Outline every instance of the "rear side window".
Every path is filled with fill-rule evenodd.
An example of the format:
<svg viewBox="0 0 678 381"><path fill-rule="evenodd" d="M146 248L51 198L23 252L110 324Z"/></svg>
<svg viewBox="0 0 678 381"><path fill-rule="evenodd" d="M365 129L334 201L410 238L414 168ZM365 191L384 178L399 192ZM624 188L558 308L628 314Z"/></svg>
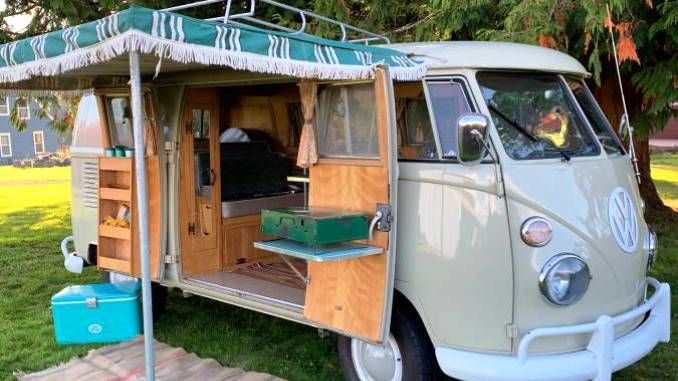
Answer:
<svg viewBox="0 0 678 381"><path fill-rule="evenodd" d="M379 146L375 110L375 101L374 84L368 84L328 86L320 90L318 97L317 117L318 143L318 149L320 157L340 158L344 157L379 158Z"/></svg>
<svg viewBox="0 0 678 381"><path fill-rule="evenodd" d="M427 83L430 102L432 108L435 125L440 143L443 159L451 159L457 156L455 149L456 145L456 134L457 120L461 114L473 112L463 86L458 80L446 80L444 81L430 81Z"/></svg>
<svg viewBox="0 0 678 381"><path fill-rule="evenodd" d="M132 119L129 98L125 96L118 97L106 97L106 103L109 129L111 143L112 147L119 146L133 147L133 142Z"/></svg>

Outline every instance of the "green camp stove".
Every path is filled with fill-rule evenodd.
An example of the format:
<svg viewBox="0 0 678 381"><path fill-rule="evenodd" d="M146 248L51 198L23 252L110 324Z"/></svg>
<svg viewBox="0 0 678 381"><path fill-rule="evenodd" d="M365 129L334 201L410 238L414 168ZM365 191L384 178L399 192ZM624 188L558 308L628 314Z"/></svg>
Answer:
<svg viewBox="0 0 678 381"><path fill-rule="evenodd" d="M262 209L261 214L262 218L261 229L263 234L284 238L314 246L364 239L368 239L368 217L365 213L321 208L287 208L274 210Z"/></svg>

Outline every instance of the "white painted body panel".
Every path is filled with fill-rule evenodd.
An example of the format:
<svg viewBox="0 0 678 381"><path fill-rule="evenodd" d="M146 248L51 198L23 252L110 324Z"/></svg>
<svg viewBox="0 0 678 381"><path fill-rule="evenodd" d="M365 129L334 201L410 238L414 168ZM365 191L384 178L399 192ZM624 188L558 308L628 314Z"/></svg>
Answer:
<svg viewBox="0 0 678 381"><path fill-rule="evenodd" d="M415 300L434 344L467 348L476 350L511 351L511 341L506 334L506 326L512 322L512 294L513 282L510 245L508 234L505 202L496 195L495 164L481 164L470 168L457 163L442 163L400 162L398 188L400 200L398 211L399 224L396 287L411 300Z"/></svg>
<svg viewBox="0 0 678 381"><path fill-rule="evenodd" d="M87 261L92 262L95 258L86 258L89 244L97 241L98 213L98 157L104 154L100 138L99 111L94 96L84 96L79 104L77 116L75 121L71 149L71 221L75 248L75 252Z"/></svg>
<svg viewBox="0 0 678 381"><path fill-rule="evenodd" d="M504 163L503 168L511 232L516 235L512 247L514 260L515 288L515 323L521 335L535 328L551 326L577 324L596 320L601 315L617 315L634 308L641 302L644 294L647 256L640 244L634 253L624 253L617 244L611 231L608 216L608 199L614 189L620 185L632 195L637 206L641 203L627 155L614 157L574 158L568 164L558 160L514 161ZM539 272L547 260L557 253L572 253L583 258L590 268L592 279L588 289L581 300L568 307L556 306L543 298L537 286ZM553 227L553 240L543 247L534 248L525 244L518 236L522 222L533 216L540 216L548 219ZM585 346L589 339L586 334L541 340L531 347L536 351L558 351L579 349ZM640 237L647 236L647 227L640 212L640 208L636 208L640 229ZM618 334L626 332L639 322L633 321L626 325L617 326Z"/></svg>

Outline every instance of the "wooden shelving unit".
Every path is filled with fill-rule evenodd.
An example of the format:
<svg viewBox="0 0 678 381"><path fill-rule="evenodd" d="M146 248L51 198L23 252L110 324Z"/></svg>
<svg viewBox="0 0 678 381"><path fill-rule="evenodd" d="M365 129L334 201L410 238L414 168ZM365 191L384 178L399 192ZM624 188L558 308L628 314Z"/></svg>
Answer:
<svg viewBox="0 0 678 381"><path fill-rule="evenodd" d="M99 269L113 271L134 276L140 276L139 244L138 240L135 179L134 164L134 158L99 157L98 222L98 238L97 265ZM146 157L149 201L149 227L151 266L152 275L156 276L159 262L159 195L158 160L157 156ZM116 217L121 207L128 207L129 227L108 226L102 223L109 216Z"/></svg>

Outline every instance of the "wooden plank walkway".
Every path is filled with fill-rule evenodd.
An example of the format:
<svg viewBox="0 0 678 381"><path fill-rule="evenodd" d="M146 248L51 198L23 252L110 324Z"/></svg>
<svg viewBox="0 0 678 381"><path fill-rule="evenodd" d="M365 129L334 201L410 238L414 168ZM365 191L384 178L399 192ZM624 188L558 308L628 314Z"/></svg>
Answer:
<svg viewBox="0 0 678 381"><path fill-rule="evenodd" d="M105 347L91 351L83 358L75 358L64 364L46 370L31 374L16 374L18 381L140 381L145 379L143 340L140 338L130 342ZM202 359L192 353L187 352L181 348L174 348L166 344L156 341L155 345L156 357L156 381L282 381L282 379L264 373L248 372L238 368L231 368L223 367L215 359Z"/></svg>

